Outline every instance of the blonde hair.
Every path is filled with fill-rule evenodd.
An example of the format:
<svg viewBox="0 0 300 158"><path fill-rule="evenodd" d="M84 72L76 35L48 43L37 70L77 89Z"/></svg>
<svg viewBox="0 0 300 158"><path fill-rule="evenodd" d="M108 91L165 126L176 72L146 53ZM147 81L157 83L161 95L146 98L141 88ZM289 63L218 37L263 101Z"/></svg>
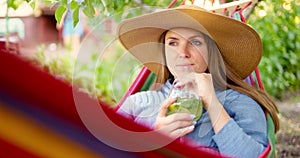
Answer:
<svg viewBox="0 0 300 158"><path fill-rule="evenodd" d="M268 112L271 116L274 123L276 133L279 129L279 119L277 115L278 109L275 103L271 97L265 92L259 89L253 87L244 81L227 62L223 60L221 53L217 45L210 37L203 33L204 39L207 45L208 49L208 70L212 76L214 87L220 90L224 90L229 88L237 91L246 95L250 97L259 103L262 108ZM167 79L170 78L171 74L166 66L162 65L161 73L157 75L157 82L162 83L166 82ZM160 38L160 42L164 44L164 38L167 31L165 31Z"/></svg>

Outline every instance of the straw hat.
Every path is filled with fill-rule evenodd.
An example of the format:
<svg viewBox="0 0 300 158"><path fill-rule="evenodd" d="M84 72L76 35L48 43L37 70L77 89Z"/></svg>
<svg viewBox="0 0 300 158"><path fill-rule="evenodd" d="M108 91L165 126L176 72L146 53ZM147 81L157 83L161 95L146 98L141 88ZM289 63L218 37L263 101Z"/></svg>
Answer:
<svg viewBox="0 0 300 158"><path fill-rule="evenodd" d="M204 9L194 6L183 5L179 7L171 9L168 9L144 15L122 21L119 25L117 31L117 36L124 47L153 72L157 74L160 72L161 67L164 63L163 54L163 47L161 43L159 43L159 38L164 31L179 27L186 27L200 31L211 37L216 43L225 61L239 74L242 79L246 78L255 68L260 61L262 54L262 45L261 40L256 31L246 24L234 19L221 15L207 11Z"/></svg>

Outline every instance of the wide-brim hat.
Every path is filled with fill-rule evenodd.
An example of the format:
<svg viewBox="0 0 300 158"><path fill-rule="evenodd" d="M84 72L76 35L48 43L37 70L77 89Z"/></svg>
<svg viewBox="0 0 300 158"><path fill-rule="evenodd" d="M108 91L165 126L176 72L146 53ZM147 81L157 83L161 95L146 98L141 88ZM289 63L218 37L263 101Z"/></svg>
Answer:
<svg viewBox="0 0 300 158"><path fill-rule="evenodd" d="M179 7L151 13L124 20L118 26L117 31L117 35L121 43L126 49L149 69L156 74L158 74L164 62L163 53L163 47L159 40L162 33L173 28L184 27L200 31L206 34L215 41L222 55L224 61L228 63L237 73L242 79L246 78L255 68L258 64L262 56L262 43L260 38L256 31L253 28L246 24L237 20L218 14L211 12L199 7L183 5Z"/></svg>

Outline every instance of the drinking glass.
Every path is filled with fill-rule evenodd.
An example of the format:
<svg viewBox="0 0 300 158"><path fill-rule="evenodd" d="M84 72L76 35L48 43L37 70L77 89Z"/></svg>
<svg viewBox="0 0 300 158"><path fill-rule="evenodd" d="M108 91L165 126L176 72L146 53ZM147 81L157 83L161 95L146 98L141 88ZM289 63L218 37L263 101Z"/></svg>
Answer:
<svg viewBox="0 0 300 158"><path fill-rule="evenodd" d="M189 82L188 82L184 85L180 85L182 86L178 87L175 85L181 81L178 78L172 85L171 91L169 95L170 97L175 98L176 98L176 101L168 107L167 115L173 114L174 113L178 113L182 112L193 114L195 115L194 121L197 121L201 116L203 108L203 106L202 102L200 98L195 91L195 83Z"/></svg>

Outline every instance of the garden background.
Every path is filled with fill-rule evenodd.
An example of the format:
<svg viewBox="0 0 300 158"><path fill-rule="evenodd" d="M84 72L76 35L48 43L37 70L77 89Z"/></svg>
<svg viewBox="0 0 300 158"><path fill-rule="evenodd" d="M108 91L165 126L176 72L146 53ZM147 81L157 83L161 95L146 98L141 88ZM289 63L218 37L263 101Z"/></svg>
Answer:
<svg viewBox="0 0 300 158"><path fill-rule="evenodd" d="M165 8L169 5L170 1L157 0L158 1L147 0L139 1L133 0L121 1L117 0L113 1L104 0L100 1L96 0L87 0L80 4L73 0L70 7L75 11L73 17L76 25L81 7L87 22L87 29L79 52L89 52L83 56L90 58L84 60L71 58L68 48L64 48L61 43L61 37L56 29L56 21L60 21L63 14L66 10L68 5L66 0L60 1L44 1L26 0L25 2L21 0L15 0L1 1L2 8L8 7L7 13L22 9L20 6L28 5L33 9L30 11L36 19L44 14L53 21L46 29L42 29L42 33L50 32L58 34L51 38L41 38L29 44L27 40L21 39L20 52L19 56L29 61L37 66L44 71L48 72L57 78L75 87L95 98L102 100L113 106L121 99L141 67L142 66L130 56L119 46L117 42L109 43L113 39L109 36L114 33L115 25L123 18L132 17L143 13L152 11L155 8ZM266 91L275 99L279 109L279 117L281 121L281 127L276 137L276 148L278 157L300 157L300 82L300 0L263 0L258 2L248 16L247 21L261 36L264 48L263 53L263 57L259 65L260 74ZM25 24L26 29L29 20L25 18L21 18ZM99 48L104 49L99 59ZM104 46L98 46L102 42L107 44ZM11 14L3 15L3 19L7 16ZM15 18L13 15L8 18Z"/></svg>

